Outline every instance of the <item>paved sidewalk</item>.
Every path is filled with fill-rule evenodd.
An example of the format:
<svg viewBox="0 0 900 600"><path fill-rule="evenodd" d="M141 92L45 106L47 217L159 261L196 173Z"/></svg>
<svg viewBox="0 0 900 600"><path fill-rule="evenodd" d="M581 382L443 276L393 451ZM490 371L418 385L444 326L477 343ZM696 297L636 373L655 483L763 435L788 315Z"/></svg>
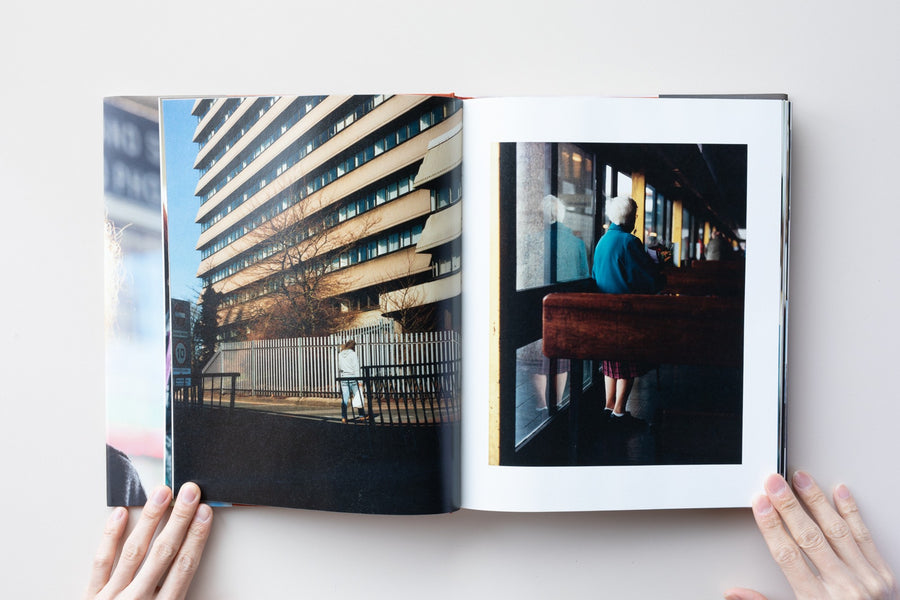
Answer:
<svg viewBox="0 0 900 600"><path fill-rule="evenodd" d="M321 397L279 397L257 396L235 396L235 408L321 419L325 421L341 421L341 399L336 397L331 398ZM221 406L228 406L229 399L226 395L221 401ZM217 396L212 402L213 406L219 406L219 400ZM348 413L352 414L353 410L348 407ZM204 403L209 405L208 398Z"/></svg>
<svg viewBox="0 0 900 600"><path fill-rule="evenodd" d="M326 422L341 422L341 399L337 397L295 397L244 396L235 395L235 408L273 414L278 414ZM405 398L394 398L386 404L379 403L373 410L376 424L392 425L407 424L421 425L432 424L447 420L449 408L429 401L429 399ZM228 408L231 399L226 393L220 400L218 394L211 396L207 393L204 399L204 406ZM349 423L363 424L367 421L362 417L355 417L357 410L348 406Z"/></svg>

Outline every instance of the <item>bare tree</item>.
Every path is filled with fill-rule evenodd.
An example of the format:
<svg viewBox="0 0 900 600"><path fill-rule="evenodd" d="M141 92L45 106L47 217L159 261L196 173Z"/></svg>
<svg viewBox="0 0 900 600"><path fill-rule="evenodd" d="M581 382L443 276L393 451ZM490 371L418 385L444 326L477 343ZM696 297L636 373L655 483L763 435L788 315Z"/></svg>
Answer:
<svg viewBox="0 0 900 600"><path fill-rule="evenodd" d="M383 314L391 317L400 327L403 332L408 333L431 331L437 329L437 314L433 304L427 303L425 290L421 285L431 277L423 277L416 260L416 253L407 253L407 263L404 269L405 273L401 276L386 280L378 287L380 308Z"/></svg>
<svg viewBox="0 0 900 600"><path fill-rule="evenodd" d="M257 339L324 335L346 327L354 315L341 308L341 295L353 281L335 269L355 246L356 242L372 229L374 221L365 215L337 224L326 222L320 211L314 210L305 199L256 227L248 236L258 260L239 274L249 280L249 288L255 291L258 298L246 305L244 313L249 330L248 336Z"/></svg>

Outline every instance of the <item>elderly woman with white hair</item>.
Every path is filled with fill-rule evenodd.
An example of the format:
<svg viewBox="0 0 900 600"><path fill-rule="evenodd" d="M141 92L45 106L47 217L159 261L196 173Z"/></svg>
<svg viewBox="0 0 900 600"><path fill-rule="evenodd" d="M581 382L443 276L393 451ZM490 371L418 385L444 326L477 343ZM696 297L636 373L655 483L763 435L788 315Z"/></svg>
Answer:
<svg viewBox="0 0 900 600"><path fill-rule="evenodd" d="M592 275L600 292L614 294L652 294L661 290L664 280L658 267L645 251L642 242L631 233L635 226L637 204L631 197L619 196L608 200L606 207L606 213L612 223L599 241L594 252ZM651 369L651 365L635 362L603 360L602 367L605 383L606 405L604 414L612 424L621 425L632 428L639 428L646 425L643 421L634 417L626 411L627 400L633 386L635 377L642 375Z"/></svg>

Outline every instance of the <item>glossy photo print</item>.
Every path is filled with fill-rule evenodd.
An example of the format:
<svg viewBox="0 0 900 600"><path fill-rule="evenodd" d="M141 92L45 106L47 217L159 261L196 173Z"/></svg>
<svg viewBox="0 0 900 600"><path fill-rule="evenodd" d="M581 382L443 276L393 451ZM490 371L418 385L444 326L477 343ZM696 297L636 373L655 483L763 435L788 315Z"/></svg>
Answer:
<svg viewBox="0 0 900 600"><path fill-rule="evenodd" d="M745 145L680 144L522 143L499 144L500 237L510 242L500 257L500 328L501 461L505 465L633 465L741 463L742 438L743 304L748 233L746 222L747 149Z"/></svg>
<svg viewBox="0 0 900 600"><path fill-rule="evenodd" d="M283 96L164 99L162 103L171 329L170 346L174 485L195 480L211 501L368 513L444 513L458 508L460 226L462 102L453 98L425 96Z"/></svg>

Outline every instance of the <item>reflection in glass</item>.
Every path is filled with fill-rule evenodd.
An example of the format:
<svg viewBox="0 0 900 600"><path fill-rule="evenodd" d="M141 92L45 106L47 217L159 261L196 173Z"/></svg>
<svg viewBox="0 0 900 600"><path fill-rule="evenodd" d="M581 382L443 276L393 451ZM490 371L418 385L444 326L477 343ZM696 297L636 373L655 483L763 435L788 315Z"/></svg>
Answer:
<svg viewBox="0 0 900 600"><path fill-rule="evenodd" d="M569 360L555 360L555 376L551 372L551 361L542 355L542 339L537 340L516 350L516 441L517 445L549 419L549 412L548 402L551 391L555 391L557 406L562 406L568 401L569 393L568 382ZM555 390L548 389L548 384L553 376Z"/></svg>
<svg viewBox="0 0 900 600"><path fill-rule="evenodd" d="M655 191L653 187L648 185L645 189L644 214L644 237L645 245L649 247L656 241L657 235L657 231L654 217L656 216L655 207Z"/></svg>
<svg viewBox="0 0 900 600"><path fill-rule="evenodd" d="M516 446L549 420L553 402L559 410L567 405L570 397L570 360L549 361L542 353L542 339L537 340L516 350ZM583 361L583 372L582 389L587 389L592 383L593 361Z"/></svg>
<svg viewBox="0 0 900 600"><path fill-rule="evenodd" d="M589 251L593 246L593 218L595 210L594 159L573 144L520 143L516 145L516 248L517 252L516 289L521 290L581 279L589 277ZM557 156L557 180L553 180L553 155Z"/></svg>

